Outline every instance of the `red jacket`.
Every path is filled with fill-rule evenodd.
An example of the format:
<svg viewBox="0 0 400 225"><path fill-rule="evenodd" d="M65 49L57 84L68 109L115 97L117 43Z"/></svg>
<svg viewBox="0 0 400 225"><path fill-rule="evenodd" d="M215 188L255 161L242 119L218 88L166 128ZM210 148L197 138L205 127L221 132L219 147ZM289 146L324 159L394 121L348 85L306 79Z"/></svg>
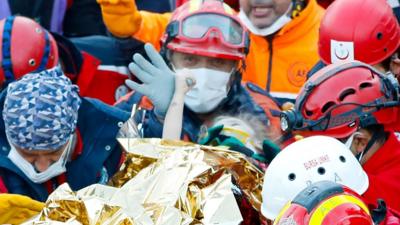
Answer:
<svg viewBox="0 0 400 225"><path fill-rule="evenodd" d="M379 224L382 225L399 225L400 223L400 214L397 214L399 213L392 211L390 208L387 212L385 219L382 223Z"/></svg>
<svg viewBox="0 0 400 225"><path fill-rule="evenodd" d="M1 177L0 178L0 194L3 193L8 193L8 191Z"/></svg>
<svg viewBox="0 0 400 225"><path fill-rule="evenodd" d="M89 54L82 51L83 61L80 71L78 75L72 75L68 74L72 81L78 85L80 90L80 95L85 97L89 97L98 99L106 103L111 105L115 103L118 99L128 93L128 88L124 85L125 80L129 78L127 67L120 67L114 66L100 65L100 60Z"/></svg>
<svg viewBox="0 0 400 225"><path fill-rule="evenodd" d="M400 211L400 141L394 132L391 132L387 140L384 144L363 166L369 178L369 189L362 195L367 204L376 204L377 199L380 198L384 199L388 207L393 209L396 211Z"/></svg>

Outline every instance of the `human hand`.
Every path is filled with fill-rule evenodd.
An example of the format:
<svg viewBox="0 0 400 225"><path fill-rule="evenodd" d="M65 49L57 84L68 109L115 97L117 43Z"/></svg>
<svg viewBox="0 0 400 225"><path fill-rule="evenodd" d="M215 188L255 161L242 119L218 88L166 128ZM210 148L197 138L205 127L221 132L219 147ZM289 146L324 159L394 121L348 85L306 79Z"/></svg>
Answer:
<svg viewBox="0 0 400 225"><path fill-rule="evenodd" d="M141 21L142 19L134 0L97 0L97 1L101 8L103 20L108 30L114 35L118 37L127 37L131 36L138 31L141 25Z"/></svg>
<svg viewBox="0 0 400 225"><path fill-rule="evenodd" d="M25 196L16 194L0 194L0 224L19 224L29 219L34 216L39 214L45 205L44 203L37 201Z"/></svg>
<svg viewBox="0 0 400 225"><path fill-rule="evenodd" d="M131 80L126 80L126 84L127 86L148 97L152 102L155 108L155 111L158 116L164 117L167 111L175 90L175 73L170 69L161 56L150 43L145 45L145 50L150 59L151 63L147 60L140 54L135 54L133 57L133 62L129 64L129 68L131 72L137 76L137 78L143 82L141 85Z"/></svg>
<svg viewBox="0 0 400 225"><path fill-rule="evenodd" d="M185 94L196 85L196 81L194 77L190 72L190 71L186 69L181 69L183 70L178 70L176 71L175 84L175 96L176 94L180 94L184 95Z"/></svg>

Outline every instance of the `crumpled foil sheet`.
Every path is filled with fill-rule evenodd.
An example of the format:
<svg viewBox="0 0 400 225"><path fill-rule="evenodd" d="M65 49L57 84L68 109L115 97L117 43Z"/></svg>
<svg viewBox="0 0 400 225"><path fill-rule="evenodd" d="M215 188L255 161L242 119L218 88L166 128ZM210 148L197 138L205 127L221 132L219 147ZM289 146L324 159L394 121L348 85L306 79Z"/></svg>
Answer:
<svg viewBox="0 0 400 225"><path fill-rule="evenodd" d="M237 225L243 220L232 190L236 187L258 212L260 210L263 173L253 165L240 153L213 147L202 146L187 142L156 139L141 139L135 122L131 118L121 128L119 141L125 152L126 159L120 169L109 182L109 186L95 184L74 193L67 184L63 184L51 194L46 202L46 206L38 216L23 224L67 224L98 225L102 224L133 225L179 225L212 224Z"/></svg>

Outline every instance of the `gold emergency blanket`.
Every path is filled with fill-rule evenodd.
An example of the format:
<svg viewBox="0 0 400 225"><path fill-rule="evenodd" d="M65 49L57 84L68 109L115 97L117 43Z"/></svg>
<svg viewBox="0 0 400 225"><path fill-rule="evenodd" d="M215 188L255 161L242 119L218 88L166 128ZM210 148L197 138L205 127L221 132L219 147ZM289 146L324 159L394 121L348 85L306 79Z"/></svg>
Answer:
<svg viewBox="0 0 400 225"><path fill-rule="evenodd" d="M240 224L242 217L231 188L236 184L255 209L259 210L261 202L261 194L263 174L257 168L247 161L243 155L227 150L201 146L186 142L155 139L123 138L119 140L126 152L126 159L120 170L110 181L111 186L93 185L74 193L67 184L61 186L49 196L45 208L35 220L25 224L72 224L95 225L101 224L142 225L178 225L201 224Z"/></svg>

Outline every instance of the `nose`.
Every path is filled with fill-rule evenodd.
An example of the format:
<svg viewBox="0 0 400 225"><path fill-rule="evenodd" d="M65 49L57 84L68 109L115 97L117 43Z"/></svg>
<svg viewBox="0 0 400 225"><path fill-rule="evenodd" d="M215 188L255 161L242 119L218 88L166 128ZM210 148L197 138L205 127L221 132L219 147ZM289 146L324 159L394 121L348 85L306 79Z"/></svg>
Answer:
<svg viewBox="0 0 400 225"><path fill-rule="evenodd" d="M39 158L35 160L34 165L34 166L38 173L39 172L43 172L47 170L50 166L52 164L52 160L45 157L39 157Z"/></svg>

